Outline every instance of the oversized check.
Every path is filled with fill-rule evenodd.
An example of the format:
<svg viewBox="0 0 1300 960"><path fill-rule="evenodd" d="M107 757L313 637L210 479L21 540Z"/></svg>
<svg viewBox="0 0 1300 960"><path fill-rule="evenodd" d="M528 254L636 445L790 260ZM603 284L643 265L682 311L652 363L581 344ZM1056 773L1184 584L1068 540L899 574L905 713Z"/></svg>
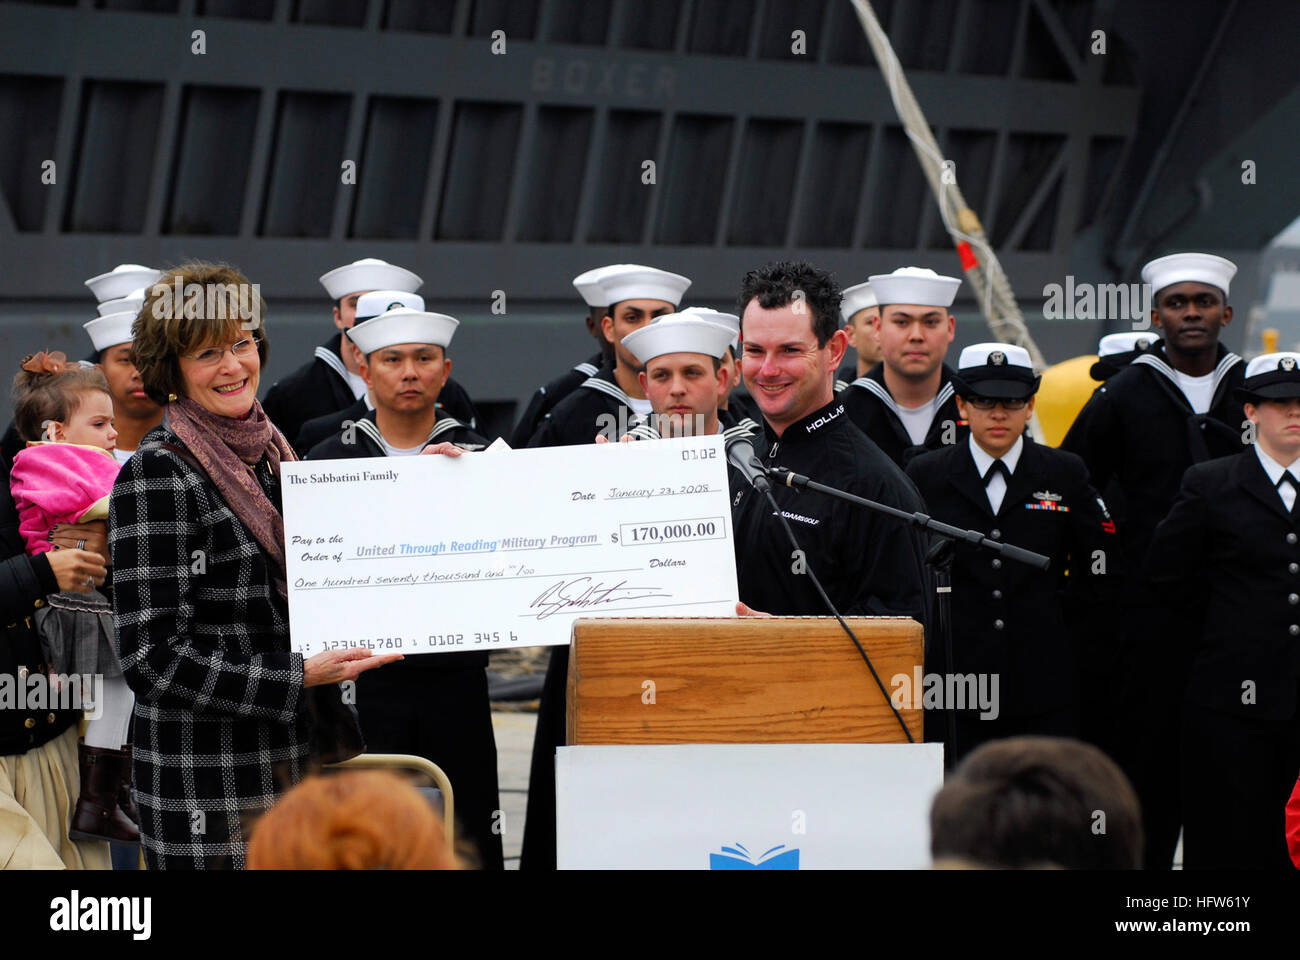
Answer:
<svg viewBox="0 0 1300 960"><path fill-rule="evenodd" d="M574 619L596 616L734 615L737 587L725 454L720 436L469 453L456 458L437 455L283 463L282 474L292 647L308 656L325 650L355 647L408 654L467 651L568 643Z"/></svg>

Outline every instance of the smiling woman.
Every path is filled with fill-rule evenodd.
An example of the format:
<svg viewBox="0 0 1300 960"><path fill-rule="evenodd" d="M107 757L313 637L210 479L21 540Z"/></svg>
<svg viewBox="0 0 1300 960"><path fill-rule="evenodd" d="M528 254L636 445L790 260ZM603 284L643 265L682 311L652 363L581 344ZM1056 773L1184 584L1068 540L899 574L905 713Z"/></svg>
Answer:
<svg viewBox="0 0 1300 960"><path fill-rule="evenodd" d="M149 867L242 868L248 827L279 795L320 764L357 754L363 748L354 713L336 685L399 657L362 650L332 650L306 659L290 650L279 465L296 457L255 397L266 353L265 308L255 286L230 266L190 262L166 274L151 288L133 327L133 358L147 394L165 407L163 423L149 432L120 475L111 495L109 540L115 568L115 622L124 675L137 696L135 769L143 846Z"/></svg>

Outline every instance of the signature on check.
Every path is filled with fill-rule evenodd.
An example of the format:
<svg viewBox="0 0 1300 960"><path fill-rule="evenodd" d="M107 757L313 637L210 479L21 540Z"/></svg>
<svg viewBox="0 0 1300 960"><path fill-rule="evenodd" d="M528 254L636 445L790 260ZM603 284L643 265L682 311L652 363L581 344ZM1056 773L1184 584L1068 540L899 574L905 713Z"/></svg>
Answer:
<svg viewBox="0 0 1300 960"><path fill-rule="evenodd" d="M625 601L672 596L654 587L640 587L628 585L624 579L610 586L594 580L589 575L555 583L542 592L530 605L530 609L538 611L535 615L538 620L545 619L568 610L588 608Z"/></svg>

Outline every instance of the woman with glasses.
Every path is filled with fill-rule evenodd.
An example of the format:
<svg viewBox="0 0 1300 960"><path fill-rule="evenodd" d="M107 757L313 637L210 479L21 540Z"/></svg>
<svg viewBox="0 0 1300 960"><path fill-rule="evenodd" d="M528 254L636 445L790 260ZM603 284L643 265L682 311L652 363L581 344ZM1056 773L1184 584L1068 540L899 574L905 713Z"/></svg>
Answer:
<svg viewBox="0 0 1300 960"><path fill-rule="evenodd" d="M149 868L242 868L250 824L284 792L326 759L337 760L362 750L354 715L336 685L395 658L364 650L330 651L306 659L290 650L280 464L297 458L255 398L268 347L264 319L265 307L255 286L230 266L191 262L168 272L151 288L133 327L133 358L147 394L165 408L163 423L149 432L115 484L110 501L109 538L115 577L115 624L124 675L136 696L134 770L143 847Z"/></svg>
<svg viewBox="0 0 1300 960"><path fill-rule="evenodd" d="M916 457L906 468L934 518L1049 557L1052 563L1046 571L988 552L959 547L952 564L952 663L945 668L949 674L975 675L976 689L993 691L992 704L957 704L957 743L947 745L955 761L990 739L1021 735L1080 736L1081 659L1097 630L1106 629L1107 599L1122 576L1114 524L1078 456L1037 444L1025 433L1039 383L1027 350L1008 343L984 343L964 348L953 380L960 414L971 425L968 439Z"/></svg>

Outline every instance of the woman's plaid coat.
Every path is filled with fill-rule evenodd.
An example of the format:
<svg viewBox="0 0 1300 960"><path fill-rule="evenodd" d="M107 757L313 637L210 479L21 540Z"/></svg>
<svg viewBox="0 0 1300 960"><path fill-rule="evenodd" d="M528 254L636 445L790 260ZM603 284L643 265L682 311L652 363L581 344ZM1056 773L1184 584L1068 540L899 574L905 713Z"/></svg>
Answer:
<svg viewBox="0 0 1300 960"><path fill-rule="evenodd" d="M243 868L248 826L281 793L311 771L310 725L302 655L289 652L288 607L272 584L267 556L197 465L158 444L184 445L162 425L151 431L121 472L111 494L109 529L113 564L116 635L124 674L136 696L134 766L142 838L149 868Z"/></svg>

